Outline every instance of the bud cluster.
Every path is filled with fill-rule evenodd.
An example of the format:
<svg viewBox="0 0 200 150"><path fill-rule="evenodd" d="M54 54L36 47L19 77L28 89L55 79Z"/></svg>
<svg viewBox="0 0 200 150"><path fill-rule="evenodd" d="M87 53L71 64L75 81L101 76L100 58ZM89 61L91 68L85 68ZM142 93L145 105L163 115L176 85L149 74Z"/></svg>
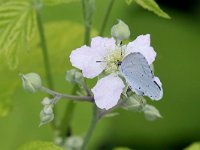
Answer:
<svg viewBox="0 0 200 150"><path fill-rule="evenodd" d="M47 98L49 97L45 97L42 102L43 107L44 106L42 111L40 113L40 126L41 126L50 122L54 119L53 106L54 108L54 100L52 99Z"/></svg>

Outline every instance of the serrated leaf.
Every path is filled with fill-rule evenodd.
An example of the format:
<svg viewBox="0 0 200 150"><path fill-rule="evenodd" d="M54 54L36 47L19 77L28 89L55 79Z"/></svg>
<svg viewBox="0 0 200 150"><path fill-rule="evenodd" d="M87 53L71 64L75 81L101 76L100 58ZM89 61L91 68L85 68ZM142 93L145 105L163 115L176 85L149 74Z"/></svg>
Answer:
<svg viewBox="0 0 200 150"><path fill-rule="evenodd" d="M66 4L72 2L77 2L81 0L44 0L44 4L47 5L53 5Z"/></svg>
<svg viewBox="0 0 200 150"><path fill-rule="evenodd" d="M200 142L196 142L194 143L193 143L189 146L184 149L185 150L200 150Z"/></svg>
<svg viewBox="0 0 200 150"><path fill-rule="evenodd" d="M136 0L134 1L145 9L150 10L148 11L152 11L159 16L167 19L170 19L170 16L161 9L155 1L156 0Z"/></svg>
<svg viewBox="0 0 200 150"><path fill-rule="evenodd" d="M15 69L18 63L18 60L17 55L19 50L27 50L28 48L28 44L30 41L33 35L35 29L36 19L35 10L31 3L28 1L9 1L2 3L0 6L0 54L4 53L7 58L7 61L9 65L12 69Z"/></svg>
<svg viewBox="0 0 200 150"><path fill-rule="evenodd" d="M17 149L18 150L65 150L62 148L57 146L50 142L40 141L36 141L32 142L25 144Z"/></svg>
<svg viewBox="0 0 200 150"><path fill-rule="evenodd" d="M19 51L20 64L24 64L18 66L19 70L10 70L8 67L4 56L0 54L0 77L1 81L0 92L0 103L2 110L0 110L0 117L6 116L12 108L12 101L15 96L14 95L16 88L23 91L21 81L19 77L19 71L26 73L32 71L38 72L45 80L44 73L44 68L42 67L43 63L43 58L41 54L41 47L39 46L40 40L39 34L40 33L36 32L34 37L30 43L30 50L27 54L22 51ZM64 21L60 21L58 22L53 22L45 24L45 28L47 40L48 41L49 53L51 59L51 63L53 70L52 69L53 74L56 74L63 77L66 71L65 68L59 66L69 66L70 64L69 58L66 62L66 55L60 55L67 52L67 56L70 56L71 50L78 46L82 44L82 40L81 36L84 32L83 25L72 22ZM10 91L5 95L4 97L5 91ZM61 38L54 38L58 36ZM73 34L75 30L76 34ZM70 29L72 30L65 30ZM20 97L15 97L18 98Z"/></svg>

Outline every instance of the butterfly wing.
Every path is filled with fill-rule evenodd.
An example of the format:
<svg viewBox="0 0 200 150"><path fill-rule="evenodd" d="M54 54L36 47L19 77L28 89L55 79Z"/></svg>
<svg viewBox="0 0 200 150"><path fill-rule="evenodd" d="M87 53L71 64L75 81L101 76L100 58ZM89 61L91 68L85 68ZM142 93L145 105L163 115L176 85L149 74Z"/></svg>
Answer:
<svg viewBox="0 0 200 150"><path fill-rule="evenodd" d="M140 53L136 52L138 53L132 53L126 56L123 60L121 64L121 72L122 74L125 78L132 90L135 92L139 95L144 95L154 100L158 100L161 99L163 94L162 87L158 85L158 83L154 80L154 76L152 71L147 61L144 56Z"/></svg>

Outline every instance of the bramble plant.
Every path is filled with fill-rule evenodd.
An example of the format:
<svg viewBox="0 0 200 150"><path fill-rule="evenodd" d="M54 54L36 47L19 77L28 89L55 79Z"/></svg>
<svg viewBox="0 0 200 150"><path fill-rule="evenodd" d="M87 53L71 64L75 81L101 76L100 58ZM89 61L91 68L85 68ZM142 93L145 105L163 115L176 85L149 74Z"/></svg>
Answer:
<svg viewBox="0 0 200 150"><path fill-rule="evenodd" d="M52 68L49 62L50 59L48 53L47 41L45 36L43 22L41 15L41 10L44 5L54 5L72 2L78 0L11 0L7 1L1 0L0 12L1 14L0 18L1 22L0 25L0 55L5 54L9 65L12 69L16 69L18 65L18 60L17 53L22 49L29 49L29 45L37 26L40 38L40 44L42 51L48 86L45 87L39 74L33 73L24 74L20 73L24 89L30 92L35 93L41 91L48 94L42 101L43 108L40 113L40 126L51 123L52 129L59 133L54 136L54 141L57 146L51 143L41 142L37 141L23 146L19 149L27 149L32 147L39 148L48 147L54 150L63 148L69 150L84 150L88 148L88 145L96 125L101 118L115 116L114 109L121 108L130 111L143 112L146 119L152 121L162 117L158 110L153 106L146 103L145 96L153 100L160 100L163 95L162 85L158 77L154 76L153 69L153 63L156 57L156 53L150 43L150 34L138 36L133 42L126 43L131 34L129 27L126 23L121 20L111 28L111 37L107 38L103 37L104 32L114 1L115 0L109 0L108 6L99 31L99 36L91 38L92 23L95 4L95 0L81 0L83 12L84 24L84 45L72 51L69 57L71 63L74 69L67 71L66 76L67 81L74 84L73 93L69 94L65 94L55 91L53 80ZM58 125L55 123L56 115L55 111L56 105L62 99L71 100L67 107L70 111L64 120L68 120L70 113L73 113L74 102L89 102L93 107L93 116L89 128L84 137L78 136L71 134L67 137L66 135L72 127L64 122ZM170 18L166 13L161 10L154 0L134 0L138 4L144 8L152 11L159 16L169 19ZM98 80L95 86L91 88L86 84L86 78L92 79L97 77ZM126 3L130 5L132 0L125 0Z"/></svg>

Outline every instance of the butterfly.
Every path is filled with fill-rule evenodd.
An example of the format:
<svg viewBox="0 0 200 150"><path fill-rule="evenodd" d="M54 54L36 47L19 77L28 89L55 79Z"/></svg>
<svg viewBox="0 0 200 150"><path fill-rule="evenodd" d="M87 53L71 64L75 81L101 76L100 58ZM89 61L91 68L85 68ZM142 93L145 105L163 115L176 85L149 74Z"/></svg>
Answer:
<svg viewBox="0 0 200 150"><path fill-rule="evenodd" d="M161 85L159 85L158 81L155 80L155 77L146 59L142 54L138 52L134 52L127 55L120 64L120 69L123 76L130 87L132 91L136 92L136 94L144 96L148 96L150 99L154 100L158 100L162 98L163 94L163 90Z"/></svg>

